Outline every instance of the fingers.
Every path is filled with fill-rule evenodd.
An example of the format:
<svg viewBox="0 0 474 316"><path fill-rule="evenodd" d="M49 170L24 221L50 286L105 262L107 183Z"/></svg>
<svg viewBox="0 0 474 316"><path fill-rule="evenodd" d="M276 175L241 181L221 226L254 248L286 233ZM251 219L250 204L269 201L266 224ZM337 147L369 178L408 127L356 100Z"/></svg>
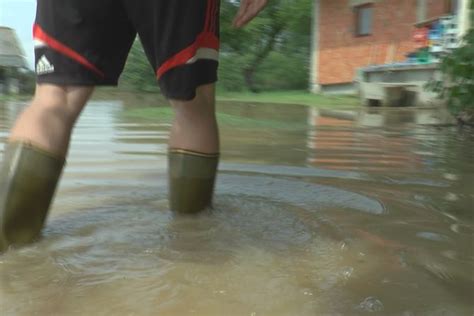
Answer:
<svg viewBox="0 0 474 316"><path fill-rule="evenodd" d="M235 27L239 27L241 26L240 21L245 14L245 13L248 9L251 0L241 0L240 7L233 21L233 26ZM237 26L238 25L240 26Z"/></svg>
<svg viewBox="0 0 474 316"><path fill-rule="evenodd" d="M238 28L242 27L252 20L256 16L260 13L267 4L267 0L242 0L239 10L235 17L233 22L233 26Z"/></svg>
<svg viewBox="0 0 474 316"><path fill-rule="evenodd" d="M233 22L233 26L239 28L245 25L246 24L243 19L248 13L251 8L252 2L256 0L241 0L241 2L239 10L235 17Z"/></svg>

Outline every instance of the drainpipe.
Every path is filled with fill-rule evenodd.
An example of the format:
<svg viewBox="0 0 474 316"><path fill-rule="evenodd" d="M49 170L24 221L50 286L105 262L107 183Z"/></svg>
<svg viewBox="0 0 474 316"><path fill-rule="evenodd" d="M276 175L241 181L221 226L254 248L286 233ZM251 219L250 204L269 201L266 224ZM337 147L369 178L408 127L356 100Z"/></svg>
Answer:
<svg viewBox="0 0 474 316"><path fill-rule="evenodd" d="M417 0L417 7L416 11L417 15L417 22L421 22L426 20L427 18L427 0Z"/></svg>
<svg viewBox="0 0 474 316"><path fill-rule="evenodd" d="M462 0L458 1L458 7L459 29L459 37L462 38L467 32L469 28L470 26L471 28L470 21L470 17L472 8L474 4L471 2L474 0Z"/></svg>
<svg viewBox="0 0 474 316"><path fill-rule="evenodd" d="M309 88L312 93L321 93L321 87L319 84L319 49L320 27L320 20L319 16L320 12L320 2L323 0L314 0L313 5L312 33L311 40L311 48L310 71L310 86Z"/></svg>

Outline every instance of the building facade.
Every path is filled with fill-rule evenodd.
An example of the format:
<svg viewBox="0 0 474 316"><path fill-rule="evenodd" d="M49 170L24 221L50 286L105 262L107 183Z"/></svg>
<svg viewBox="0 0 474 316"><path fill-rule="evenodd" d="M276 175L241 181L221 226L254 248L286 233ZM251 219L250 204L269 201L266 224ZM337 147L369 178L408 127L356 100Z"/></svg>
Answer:
<svg viewBox="0 0 474 316"><path fill-rule="evenodd" d="M466 32L468 20L467 16L469 0L315 0L314 7L313 39L311 71L311 91L316 92L340 93L354 92L354 83L357 71L361 67L399 62L406 60L408 54L416 50L416 46L413 37L415 25L447 15L458 14L462 31Z"/></svg>
<svg viewBox="0 0 474 316"><path fill-rule="evenodd" d="M18 93L20 89L19 71L28 68L24 51L18 39L14 30L10 28L0 26L0 94L11 93Z"/></svg>

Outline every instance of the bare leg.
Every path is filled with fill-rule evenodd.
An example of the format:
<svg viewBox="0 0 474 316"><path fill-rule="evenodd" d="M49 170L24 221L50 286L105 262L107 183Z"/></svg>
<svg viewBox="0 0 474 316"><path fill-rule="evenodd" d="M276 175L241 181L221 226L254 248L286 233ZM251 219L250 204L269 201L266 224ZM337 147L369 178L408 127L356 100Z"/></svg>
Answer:
<svg viewBox="0 0 474 316"><path fill-rule="evenodd" d="M5 151L4 160L0 169L0 252L7 250L11 246L20 245L32 242L38 237L43 226L63 168L73 126L85 104L94 89L90 87L63 87L51 85L38 85L36 94L30 106L21 114L14 127Z"/></svg>
<svg viewBox="0 0 474 316"><path fill-rule="evenodd" d="M196 92L196 98L190 101L181 101L171 100L176 114L172 129L169 143L170 149L168 158L169 162L170 206L172 210L181 213L196 213L211 205L219 156L219 137L215 111L215 86L212 84L199 87Z"/></svg>
<svg viewBox="0 0 474 316"><path fill-rule="evenodd" d="M19 117L10 135L10 142L19 141L31 143L46 151L62 157L66 156L73 127L83 108L93 91L93 87L65 87L46 84L42 84L37 86L36 92L32 102Z"/></svg>
<svg viewBox="0 0 474 316"><path fill-rule="evenodd" d="M219 138L218 129L215 112L215 84L210 84L198 88L196 92L196 98L190 101L186 101L170 100L176 115L171 131L169 144L170 148L176 148L205 153L214 154L219 152Z"/></svg>

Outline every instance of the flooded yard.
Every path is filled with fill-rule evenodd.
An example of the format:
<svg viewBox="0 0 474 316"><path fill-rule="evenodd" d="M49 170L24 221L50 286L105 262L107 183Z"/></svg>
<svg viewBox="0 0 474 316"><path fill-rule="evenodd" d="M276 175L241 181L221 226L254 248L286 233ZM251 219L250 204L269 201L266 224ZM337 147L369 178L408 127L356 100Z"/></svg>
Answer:
<svg viewBox="0 0 474 316"><path fill-rule="evenodd" d="M160 110L164 118L148 119L135 115L141 111L121 101L91 101L78 122L65 171L41 241L26 248L10 251L0 257L0 315L273 315L472 315L474 311L472 300L474 277L474 130L419 124L427 121L425 112L416 113L412 110L366 113L354 120L323 113L310 107L261 104L220 103L218 107L221 126L222 156L217 183L214 209L195 216L176 216L168 209L166 162L169 110ZM4 146L8 129L25 104L10 102L0 105L0 150Z"/></svg>

